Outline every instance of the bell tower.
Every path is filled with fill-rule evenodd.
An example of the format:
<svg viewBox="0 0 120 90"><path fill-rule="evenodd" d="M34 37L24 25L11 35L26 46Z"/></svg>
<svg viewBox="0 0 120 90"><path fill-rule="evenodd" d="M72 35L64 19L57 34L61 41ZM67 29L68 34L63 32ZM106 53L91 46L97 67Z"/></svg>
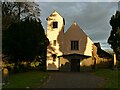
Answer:
<svg viewBox="0 0 120 90"><path fill-rule="evenodd" d="M56 11L52 11L54 12L46 19L47 21L47 38L48 38L50 43L47 49L47 69L50 70L58 70L59 66L58 64L58 60L57 56L59 56L63 54L62 52L63 50L63 44L64 30L65 21L63 17ZM51 65L55 64L54 65L54 66Z"/></svg>

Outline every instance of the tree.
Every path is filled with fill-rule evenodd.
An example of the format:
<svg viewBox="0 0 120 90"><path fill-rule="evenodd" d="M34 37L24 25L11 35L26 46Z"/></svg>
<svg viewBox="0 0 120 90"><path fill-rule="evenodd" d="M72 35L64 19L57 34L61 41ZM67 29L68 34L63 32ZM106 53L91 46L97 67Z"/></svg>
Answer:
<svg viewBox="0 0 120 90"><path fill-rule="evenodd" d="M40 9L39 9L37 4L33 2L2 2L2 30L6 30L11 24L11 23L21 21L19 20L23 19L27 17L30 17L35 18L39 20L39 18L38 18L40 15Z"/></svg>
<svg viewBox="0 0 120 90"><path fill-rule="evenodd" d="M15 63L15 66L17 66L18 62L25 61L29 60L30 61L34 60L37 55L41 56L41 57L43 61L43 66L45 71L46 69L46 48L48 44L48 40L45 35L44 30L41 24L41 22L39 18L40 14L40 9L39 9L37 4L33 2L2 2L2 42L2 54L9 59L7 60Z"/></svg>
<svg viewBox="0 0 120 90"><path fill-rule="evenodd" d="M47 69L45 68L46 64L46 50L48 43L49 45L48 40L44 32L44 30L41 24L42 23L35 20L37 19L27 18L26 17L25 21L22 21L22 20L19 22L11 24L7 31L4 31L4 34L5 38L3 38L3 50L2 50L4 55L5 55L10 58L7 60L10 62L14 62L16 67L17 67L18 63L19 62L24 61L28 61L32 62L36 57L36 56L40 56L42 57L44 69Z"/></svg>
<svg viewBox="0 0 120 90"><path fill-rule="evenodd" d="M120 61L120 11L116 11L116 14L111 17L110 24L112 27L111 33L109 39L108 37L108 42L111 46L111 47L114 51L116 54L117 60Z"/></svg>

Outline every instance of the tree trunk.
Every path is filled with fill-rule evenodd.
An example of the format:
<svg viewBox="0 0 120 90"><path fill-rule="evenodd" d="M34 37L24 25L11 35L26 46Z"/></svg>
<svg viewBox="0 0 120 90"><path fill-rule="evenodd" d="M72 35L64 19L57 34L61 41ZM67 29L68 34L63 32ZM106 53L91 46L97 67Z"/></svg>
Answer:
<svg viewBox="0 0 120 90"><path fill-rule="evenodd" d="M46 56L47 52L47 49L45 49L43 53L43 71L46 72L46 58L47 54Z"/></svg>
<svg viewBox="0 0 120 90"><path fill-rule="evenodd" d="M16 73L20 72L19 71L19 69L18 64L19 66L18 60L16 60L13 72Z"/></svg>
<svg viewBox="0 0 120 90"><path fill-rule="evenodd" d="M20 21L20 13L21 11L20 6L20 2L18 2L18 21Z"/></svg>

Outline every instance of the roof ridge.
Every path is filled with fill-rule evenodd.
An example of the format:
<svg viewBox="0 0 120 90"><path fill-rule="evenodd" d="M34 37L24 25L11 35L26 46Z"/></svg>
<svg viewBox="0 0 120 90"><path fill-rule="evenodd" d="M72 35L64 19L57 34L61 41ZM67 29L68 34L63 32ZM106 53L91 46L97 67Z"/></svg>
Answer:
<svg viewBox="0 0 120 90"><path fill-rule="evenodd" d="M70 28L74 25L78 27L79 27L79 31L81 29L82 32L93 42L93 41L84 31L79 25L75 20L67 30L68 31L64 32L64 34L68 32Z"/></svg>
<svg viewBox="0 0 120 90"><path fill-rule="evenodd" d="M47 20L49 16L50 16L55 12L59 14L62 18L64 18L57 10L53 10L53 12L45 19Z"/></svg>

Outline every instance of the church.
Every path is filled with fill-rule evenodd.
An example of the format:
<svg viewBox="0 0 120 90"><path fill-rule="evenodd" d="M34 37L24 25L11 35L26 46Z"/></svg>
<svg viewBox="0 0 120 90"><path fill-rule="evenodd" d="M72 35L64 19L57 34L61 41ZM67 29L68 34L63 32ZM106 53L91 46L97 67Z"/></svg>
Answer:
<svg viewBox="0 0 120 90"><path fill-rule="evenodd" d="M66 32L64 32L65 20L57 11L53 11L51 15L50 13L50 17L49 15L46 20L47 20L47 30L46 34L48 39L49 39L50 44L49 45L47 48L47 60L46 62L47 70L68 71L66 72L75 71L80 71L81 68L87 66L85 67L90 67L96 64L98 64L102 62L107 62L111 57L108 53L101 49L100 44L101 43L94 43L85 33L76 22L73 22ZM99 49L99 53L98 51Z"/></svg>

